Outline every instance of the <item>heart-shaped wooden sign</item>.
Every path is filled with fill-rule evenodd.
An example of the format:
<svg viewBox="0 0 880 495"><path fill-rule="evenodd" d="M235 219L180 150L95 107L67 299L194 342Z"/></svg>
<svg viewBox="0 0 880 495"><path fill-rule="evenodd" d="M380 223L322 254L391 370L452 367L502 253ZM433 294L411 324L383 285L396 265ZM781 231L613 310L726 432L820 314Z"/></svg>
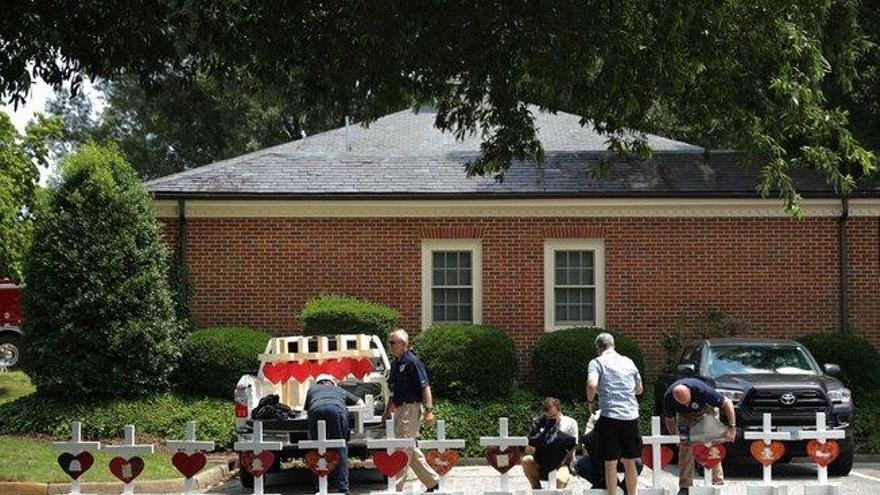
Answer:
<svg viewBox="0 0 880 495"><path fill-rule="evenodd" d="M364 357L353 361L351 368L351 372L357 379L362 379L373 370L373 366L370 358Z"/></svg>
<svg viewBox="0 0 880 495"><path fill-rule="evenodd" d="M126 484L131 482L138 477L144 468L144 461L139 457L135 456L127 460L121 457L114 457L110 462L109 467L112 474L118 479Z"/></svg>
<svg viewBox="0 0 880 495"><path fill-rule="evenodd" d="M839 444L834 440L828 440L824 443L821 443L817 440L811 440L806 447L807 452L810 459L813 463L821 467L826 467L832 463L839 455Z"/></svg>
<svg viewBox="0 0 880 495"><path fill-rule="evenodd" d="M318 452L313 450L308 452L305 457L308 469L312 471L316 475L320 477L325 477L334 471L338 465L340 459L338 451L334 450L327 450L323 455Z"/></svg>
<svg viewBox="0 0 880 495"><path fill-rule="evenodd" d="M751 443L750 448L751 455L763 465L766 466L770 466L779 460L785 454L785 448L782 442L773 441L768 445L762 440L756 440Z"/></svg>
<svg viewBox="0 0 880 495"><path fill-rule="evenodd" d="M240 462L243 467L256 478L263 476L272 467L275 458L273 453L268 451L262 451L258 456L252 451L245 451L240 458Z"/></svg>
<svg viewBox="0 0 880 495"><path fill-rule="evenodd" d="M315 365L316 369L312 372L316 374L330 374L338 380L342 380L351 372L352 366L351 360L347 359L330 359L332 360L327 360L322 363Z"/></svg>
<svg viewBox="0 0 880 495"><path fill-rule="evenodd" d="M201 470L206 464L206 457L203 453L199 452L191 454L187 454L183 452L177 452L172 458L172 463L177 470L186 478L191 478Z"/></svg>
<svg viewBox="0 0 880 495"><path fill-rule="evenodd" d="M438 475L443 476L447 474L460 460L459 452L452 450L441 451L433 450L426 455L426 460L429 465Z"/></svg>
<svg viewBox="0 0 880 495"><path fill-rule="evenodd" d="M496 446L492 446L487 451L487 459L490 465L497 471L502 474L504 474L516 465L519 464L521 455L519 448L515 447L508 447L503 450Z"/></svg>
<svg viewBox="0 0 880 495"><path fill-rule="evenodd" d="M712 469L720 464L726 456L726 448L721 444L713 444L708 446L701 444L697 444L692 447L695 460L705 468Z"/></svg>
<svg viewBox="0 0 880 495"><path fill-rule="evenodd" d="M278 363L268 363L263 366L263 376L269 381L274 384L285 382L289 379L288 370L288 364L280 362Z"/></svg>
<svg viewBox="0 0 880 495"><path fill-rule="evenodd" d="M674 452L668 446L661 446L660 451L660 467L661 469L669 464L674 456ZM653 453L652 446L648 445L643 447L641 458L645 466L653 469L654 465L653 458Z"/></svg>
<svg viewBox="0 0 880 495"><path fill-rule="evenodd" d="M75 456L69 453L60 454L57 460L59 465L64 472L73 479L76 480L83 474L93 465L94 459L92 455L88 452L82 452Z"/></svg>
<svg viewBox="0 0 880 495"><path fill-rule="evenodd" d="M313 372L312 362L308 361L302 362L293 362L287 363L287 375L300 383L304 382L312 376Z"/></svg>
<svg viewBox="0 0 880 495"><path fill-rule="evenodd" d="M373 456L373 463L384 476L391 477L395 476L408 465L408 459L406 452L399 450L390 455L383 451L378 451Z"/></svg>

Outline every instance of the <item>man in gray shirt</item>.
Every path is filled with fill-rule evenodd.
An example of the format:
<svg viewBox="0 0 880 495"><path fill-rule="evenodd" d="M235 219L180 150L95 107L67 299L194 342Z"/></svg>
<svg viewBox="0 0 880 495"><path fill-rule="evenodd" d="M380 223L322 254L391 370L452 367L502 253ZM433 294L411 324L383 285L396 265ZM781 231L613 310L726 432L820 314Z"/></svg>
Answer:
<svg viewBox="0 0 880 495"><path fill-rule="evenodd" d="M622 461L625 469L625 482L628 494L637 494L638 474L635 460L641 456L642 443L638 427L639 409L636 395L640 395L643 391L641 376L632 360L615 352L613 335L602 333L595 340L597 357L589 362L586 393L589 410L591 414L595 411L598 395L598 405L601 412L595 427L599 435L599 451L604 460L606 487L609 495L616 495L616 476L618 460Z"/></svg>

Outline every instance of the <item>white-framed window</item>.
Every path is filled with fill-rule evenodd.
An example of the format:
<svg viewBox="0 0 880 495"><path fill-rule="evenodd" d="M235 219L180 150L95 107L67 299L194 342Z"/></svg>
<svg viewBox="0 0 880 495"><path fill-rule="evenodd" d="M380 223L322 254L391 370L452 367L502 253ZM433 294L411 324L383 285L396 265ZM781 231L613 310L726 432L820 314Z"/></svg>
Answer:
<svg viewBox="0 0 880 495"><path fill-rule="evenodd" d="M422 329L427 328L436 323L482 323L482 246L480 240L447 239L449 240L423 240L422 245Z"/></svg>
<svg viewBox="0 0 880 495"><path fill-rule="evenodd" d="M604 240L559 239L546 241L544 248L545 312L545 331L552 331L563 328L579 326L590 326L605 327L605 272Z"/></svg>

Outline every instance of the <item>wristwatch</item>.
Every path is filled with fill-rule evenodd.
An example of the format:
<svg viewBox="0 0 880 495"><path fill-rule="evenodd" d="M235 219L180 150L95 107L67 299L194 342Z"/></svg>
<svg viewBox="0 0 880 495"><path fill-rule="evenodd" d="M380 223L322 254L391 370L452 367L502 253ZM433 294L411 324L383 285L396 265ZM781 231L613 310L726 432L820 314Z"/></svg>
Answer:
<svg viewBox="0 0 880 495"><path fill-rule="evenodd" d="M432 412L434 411L434 407L432 406L425 406L425 412L428 413Z"/></svg>

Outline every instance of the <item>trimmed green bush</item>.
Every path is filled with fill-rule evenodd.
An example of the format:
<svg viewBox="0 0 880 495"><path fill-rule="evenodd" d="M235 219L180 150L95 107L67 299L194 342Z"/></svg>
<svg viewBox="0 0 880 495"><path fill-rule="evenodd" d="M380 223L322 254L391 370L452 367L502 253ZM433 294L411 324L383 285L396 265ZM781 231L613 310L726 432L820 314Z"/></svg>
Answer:
<svg viewBox="0 0 880 495"><path fill-rule="evenodd" d="M69 398L135 396L168 389L170 376L179 359L183 336L175 317L167 276L168 253L163 242L150 198L134 171L116 149L87 144L61 164L61 180L51 188L45 209L35 222L34 240L25 265L26 289L23 294L24 328L22 367L42 394Z"/></svg>
<svg viewBox="0 0 880 495"><path fill-rule="evenodd" d="M330 295L313 299L306 303L299 316L300 324L304 335L366 334L379 336L384 342L390 332L397 328L398 313L392 308L376 303L338 295Z"/></svg>
<svg viewBox="0 0 880 495"><path fill-rule="evenodd" d="M413 345L414 351L424 362L428 371L433 391L437 396L453 399L467 399L500 398L509 397L514 387L517 362L513 341L501 330L490 326L474 325L436 325L419 334L414 340Z"/></svg>
<svg viewBox="0 0 880 495"><path fill-rule="evenodd" d="M596 357L594 342L596 337L606 329L578 327L556 331L542 336L533 348L531 355L533 386L539 394L570 400L585 400L585 388L589 361ZM644 376L644 358L640 347L631 339L619 333L608 331L614 336L616 351L632 359Z"/></svg>
<svg viewBox="0 0 880 495"><path fill-rule="evenodd" d="M826 334L813 334L799 338L796 340L806 346L821 366L826 363L838 364L841 368L842 374L839 378L848 387L853 390L857 401L862 396L873 394L880 388L880 354L874 346L867 340L855 334L849 333L830 333Z"/></svg>
<svg viewBox="0 0 880 495"><path fill-rule="evenodd" d="M243 372L258 370L260 362L257 356L265 351L269 335L261 331L247 328L229 327L204 328L193 332L186 339L179 368L176 374L176 381L181 391L192 394L223 398L232 397L234 387Z"/></svg>

